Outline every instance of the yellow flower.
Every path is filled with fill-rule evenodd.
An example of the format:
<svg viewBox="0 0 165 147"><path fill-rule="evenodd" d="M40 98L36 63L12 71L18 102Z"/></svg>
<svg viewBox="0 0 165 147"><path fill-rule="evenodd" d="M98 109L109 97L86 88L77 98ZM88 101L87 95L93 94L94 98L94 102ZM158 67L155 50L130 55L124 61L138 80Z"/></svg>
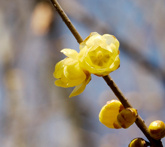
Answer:
<svg viewBox="0 0 165 147"><path fill-rule="evenodd" d="M62 60L56 64L54 74L53 74L55 78L59 79L55 81L55 85L58 86L68 88L68 87L72 87L76 86L74 90L72 92L69 97L72 97L77 95L83 92L86 86L89 82L91 80L91 76L90 76L89 72L86 71L81 68L79 64L78 58L78 54L75 50L69 49L62 49L64 50L60 51L68 57Z"/></svg>
<svg viewBox="0 0 165 147"><path fill-rule="evenodd" d="M101 36L101 35L95 32L92 32L81 44L80 42L80 47L79 60L82 68L89 71L89 72L98 76L103 76L107 75L111 72L115 70L120 66L119 51L119 42L113 35L105 34Z"/></svg>
<svg viewBox="0 0 165 147"><path fill-rule="evenodd" d="M117 117L120 111L124 109L124 108L120 101L116 100L110 100L112 101L108 101L106 105L103 106L99 114L99 119L101 123L110 128L114 128L117 129L121 128L121 127L118 122L117 119Z"/></svg>
<svg viewBox="0 0 165 147"><path fill-rule="evenodd" d="M67 57L56 64L55 68L54 77L59 79L55 81L55 85L66 88L68 87L72 87L76 86L74 90L72 92L70 96L70 97L75 96L83 92L84 89L91 79L91 74L94 74L98 76L104 76L117 69L120 65L119 52L118 47L119 49L119 43L117 39L112 35L106 34L102 35L102 36L95 32L90 34L90 36L85 39L80 45L80 53L78 53L74 50L70 49L63 49L61 52L65 54Z"/></svg>

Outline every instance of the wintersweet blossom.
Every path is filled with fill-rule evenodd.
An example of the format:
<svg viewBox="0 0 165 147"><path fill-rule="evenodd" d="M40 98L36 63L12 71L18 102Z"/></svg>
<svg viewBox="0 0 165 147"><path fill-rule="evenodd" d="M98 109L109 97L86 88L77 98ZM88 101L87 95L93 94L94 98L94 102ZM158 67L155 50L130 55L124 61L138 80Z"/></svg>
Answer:
<svg viewBox="0 0 165 147"><path fill-rule="evenodd" d="M86 86L89 82L91 79L91 74L94 74L98 76L103 76L107 75L118 68L120 64L119 53L119 41L112 35L106 34L102 35L102 36L95 32L93 32L81 43L80 44L80 51L79 53L72 49L63 49L61 52L67 56L67 57L56 64L55 69L54 76L57 80L55 81L55 85L67 88L76 86L74 90L72 92L70 96L70 97L75 96L83 92Z"/></svg>
<svg viewBox="0 0 165 147"><path fill-rule="evenodd" d="M89 72L98 76L103 76L107 75L111 72L115 70L120 66L119 51L119 41L112 35L107 34L101 35L95 32L93 32L81 43L80 44L80 49L79 58L80 64L82 68L89 71Z"/></svg>
<svg viewBox="0 0 165 147"><path fill-rule="evenodd" d="M78 58L78 54L75 50L69 49L64 49L60 51L67 56L67 57L56 64L54 74L53 74L56 79L59 79L55 81L55 85L58 86L68 88L68 87L72 87L76 86L72 92L69 97L72 97L78 95L83 92L86 86L89 82L91 80L91 76L90 76L89 72L86 71L81 68L79 64Z"/></svg>

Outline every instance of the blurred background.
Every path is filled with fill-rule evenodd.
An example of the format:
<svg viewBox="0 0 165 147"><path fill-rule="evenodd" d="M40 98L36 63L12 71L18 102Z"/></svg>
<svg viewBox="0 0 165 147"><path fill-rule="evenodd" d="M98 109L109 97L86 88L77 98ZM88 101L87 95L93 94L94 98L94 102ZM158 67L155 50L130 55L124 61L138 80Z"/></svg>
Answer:
<svg viewBox="0 0 165 147"><path fill-rule="evenodd" d="M0 143L2 147L127 147L131 140L136 137L145 137L135 124L129 128L116 130L107 128L99 122L98 115L101 108L107 101L116 98L102 78L93 76L91 81L81 95L69 99L72 88L64 89L66 88L55 87L53 75L55 64L64 58L60 50L64 48L70 48L79 50L79 45L71 33L65 25L48 0L43 1L35 0L15 0L14 2L10 0L0 0ZM120 53L121 65L119 69L111 73L110 75L124 94L146 122L147 126L153 121L159 119L165 122L165 38L165 0L152 0L148 1L138 0L114 0L59 0L59 2L83 38L84 39L92 32L97 32L101 34L107 33L116 36L120 42ZM165 145L165 139L162 139L163 144Z"/></svg>

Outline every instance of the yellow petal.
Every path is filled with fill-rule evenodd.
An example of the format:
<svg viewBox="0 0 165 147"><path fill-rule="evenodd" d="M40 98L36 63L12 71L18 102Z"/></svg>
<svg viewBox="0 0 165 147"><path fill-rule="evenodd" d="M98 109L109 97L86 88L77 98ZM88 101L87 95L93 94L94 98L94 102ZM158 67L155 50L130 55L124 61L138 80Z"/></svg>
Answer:
<svg viewBox="0 0 165 147"><path fill-rule="evenodd" d="M56 64L55 68L55 72L54 70L53 76L56 78L60 78L63 72L64 64L64 60L66 59L60 61Z"/></svg>
<svg viewBox="0 0 165 147"><path fill-rule="evenodd" d="M87 48L88 47L95 46L96 47L101 46L105 40L102 39L101 35L97 34L96 34L92 36L86 41Z"/></svg>
<svg viewBox="0 0 165 147"><path fill-rule="evenodd" d="M80 84L86 79L86 75L82 69L80 67L78 61L77 63L69 65L64 68L64 76L67 78L68 82L68 86L71 87L76 86Z"/></svg>
<svg viewBox="0 0 165 147"><path fill-rule="evenodd" d="M107 34L104 34L103 37L104 38L106 39L107 44L111 45L109 44L113 43L116 47L117 48L119 48L120 43L119 42L116 38L115 36Z"/></svg>
<svg viewBox="0 0 165 147"><path fill-rule="evenodd" d="M61 50L62 53L68 57L72 58L73 59L77 59L78 55L77 51L72 49L65 49Z"/></svg>
<svg viewBox="0 0 165 147"><path fill-rule="evenodd" d="M91 80L91 76L89 76L89 78L84 81L84 82L77 86L76 86L72 92L69 97L77 96L77 95L81 94L84 90L86 86L90 81Z"/></svg>
<svg viewBox="0 0 165 147"><path fill-rule="evenodd" d="M110 67L109 66L110 71L113 71L119 68L120 64L120 60L119 55L117 55L114 62L112 63Z"/></svg>
<svg viewBox="0 0 165 147"><path fill-rule="evenodd" d="M110 100L112 101L108 101L106 105L103 106L99 114L99 118L100 122L104 124L106 126L110 128L117 128L115 129L121 128L118 122L117 121L117 116L122 109L124 109L124 108L120 101L116 100Z"/></svg>
<svg viewBox="0 0 165 147"><path fill-rule="evenodd" d="M68 88L68 87L67 83L64 82L59 79L60 80L56 80L55 83L55 85L61 87Z"/></svg>
<svg viewBox="0 0 165 147"><path fill-rule="evenodd" d="M90 34L84 41L80 43L79 49L82 50L86 45L86 43L92 36L99 35L97 32L94 32L90 33Z"/></svg>

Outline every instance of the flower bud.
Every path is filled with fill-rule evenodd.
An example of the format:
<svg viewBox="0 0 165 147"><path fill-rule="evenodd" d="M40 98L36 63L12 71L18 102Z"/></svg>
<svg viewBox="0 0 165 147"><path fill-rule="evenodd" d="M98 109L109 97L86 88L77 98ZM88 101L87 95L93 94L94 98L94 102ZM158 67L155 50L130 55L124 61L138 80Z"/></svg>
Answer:
<svg viewBox="0 0 165 147"><path fill-rule="evenodd" d="M117 118L118 122L122 128L127 128L133 124L136 120L137 116L137 110L133 108L128 108L124 109L118 114Z"/></svg>
<svg viewBox="0 0 165 147"><path fill-rule="evenodd" d="M136 138L132 140L128 147L147 147L147 144L145 140L141 138Z"/></svg>
<svg viewBox="0 0 165 147"><path fill-rule="evenodd" d="M148 129L151 136L152 137L157 140L161 139L161 138L165 137L165 125L163 121L157 120L155 121L154 121L149 125Z"/></svg>
<svg viewBox="0 0 165 147"><path fill-rule="evenodd" d="M117 129L121 128L121 127L118 122L117 120L117 116L121 110L125 109L124 108L120 101L116 100L110 100L112 101L108 101L106 105L103 106L99 114L99 119L101 123L110 128L114 128Z"/></svg>

